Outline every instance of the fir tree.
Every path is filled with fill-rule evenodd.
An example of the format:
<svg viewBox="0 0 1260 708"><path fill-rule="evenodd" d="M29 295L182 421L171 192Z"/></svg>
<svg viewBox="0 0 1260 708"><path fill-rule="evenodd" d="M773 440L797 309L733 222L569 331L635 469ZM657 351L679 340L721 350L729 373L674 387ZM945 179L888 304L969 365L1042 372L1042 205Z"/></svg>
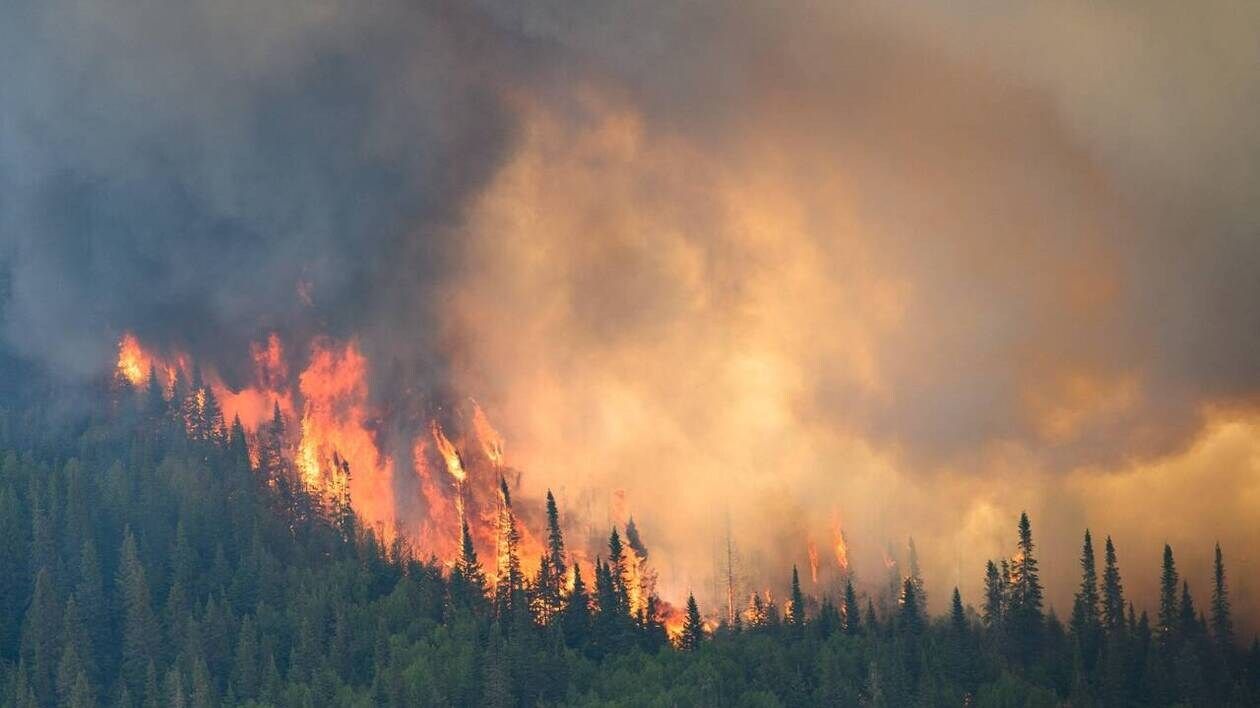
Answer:
<svg viewBox="0 0 1260 708"><path fill-rule="evenodd" d="M1044 618L1042 614L1043 597L1029 519L1026 513L1022 513L1019 522L1018 555L1011 566L1010 601L1010 622L1008 628L1012 633L1011 637L1020 657L1026 661L1032 658L1039 650Z"/></svg>
<svg viewBox="0 0 1260 708"><path fill-rule="evenodd" d="M146 668L154 661L160 636L156 617L153 611L145 571L138 557L135 537L129 529L125 531L118 571L116 596L120 598L123 610L122 675L129 685L139 689L145 679Z"/></svg>
<svg viewBox="0 0 1260 708"><path fill-rule="evenodd" d="M959 590L956 585L953 591L951 602L951 611L950 616L951 628L957 633L965 632L967 628L967 620L961 597Z"/></svg>
<svg viewBox="0 0 1260 708"><path fill-rule="evenodd" d="M1073 637L1083 663L1082 670L1088 672L1093 670L1098 656L1100 636L1100 601L1098 589L1095 557L1090 533L1087 528L1085 532L1080 561L1082 576L1080 587L1075 596L1070 624Z"/></svg>
<svg viewBox="0 0 1260 708"><path fill-rule="evenodd" d="M506 479L500 477L500 506L497 527L497 538L498 548L496 569L497 573L495 591L496 609L501 617L506 617L514 611L524 610L524 579L520 563L519 552L520 533L513 513L511 499Z"/></svg>
<svg viewBox="0 0 1260 708"><path fill-rule="evenodd" d="M856 595L851 578L846 580L844 595L844 610L845 632L850 635L857 635L861 633L861 622L860 611Z"/></svg>
<svg viewBox="0 0 1260 708"><path fill-rule="evenodd" d="M580 566L576 562L573 566L574 581L565 603L563 619L563 627L566 641L570 647L578 647L585 643L590 623L590 600L585 583L582 577Z"/></svg>
<svg viewBox="0 0 1260 708"><path fill-rule="evenodd" d="M791 592L791 596L788 617L789 623L794 629L798 631L804 627L805 621L805 615L804 598L801 589L797 566L794 564L792 569Z"/></svg>
<svg viewBox="0 0 1260 708"><path fill-rule="evenodd" d="M693 594L689 593L686 608L684 621L678 642L679 649L683 651L694 651L698 649L704 637L703 623Z"/></svg>
<svg viewBox="0 0 1260 708"><path fill-rule="evenodd" d="M58 638L61 615L51 575L47 569L41 569L36 578L35 586L23 625L21 644L21 658L27 673L31 689L41 703L52 704L54 697L54 684L60 651Z"/></svg>
<svg viewBox="0 0 1260 708"><path fill-rule="evenodd" d="M487 593L487 582L485 572L477 556L466 518L461 522L461 553L452 572L451 590L457 601L465 605L474 605L484 600Z"/></svg>
<svg viewBox="0 0 1260 708"><path fill-rule="evenodd" d="M1114 635L1124 630L1125 624L1125 603L1121 576L1118 568L1117 555L1111 537L1107 536L1105 547L1105 565L1103 578L1102 609L1102 619L1109 632Z"/></svg>
<svg viewBox="0 0 1260 708"><path fill-rule="evenodd" d="M1177 595L1178 577L1172 550L1166 543L1164 547L1160 587L1158 621L1156 632L1161 645L1170 646L1174 639L1178 620L1179 608Z"/></svg>
<svg viewBox="0 0 1260 708"><path fill-rule="evenodd" d="M609 538L609 559L607 564L610 577L611 587L615 597L617 611L625 613L629 611L629 592L628 567L622 542L616 528L613 528Z"/></svg>
<svg viewBox="0 0 1260 708"><path fill-rule="evenodd" d="M986 563L985 580L985 599L982 618L985 625L991 628L996 628L1001 624L1004 608L1005 584L996 564L991 560Z"/></svg>
<svg viewBox="0 0 1260 708"><path fill-rule="evenodd" d="M908 536L907 552L908 577L914 584L918 603L918 607L924 618L926 618L927 604L927 599L925 589L925 584L922 575L917 550L914 539Z"/></svg>
<svg viewBox="0 0 1260 708"><path fill-rule="evenodd" d="M1234 649L1235 637L1223 558L1219 542L1215 547L1213 579L1214 583L1211 604L1211 624L1214 637L1226 656L1231 655Z"/></svg>
<svg viewBox="0 0 1260 708"><path fill-rule="evenodd" d="M903 584L901 596L902 600L898 617L898 629L914 636L922 634L924 626L922 613L919 602L917 587L911 578L906 578Z"/></svg>

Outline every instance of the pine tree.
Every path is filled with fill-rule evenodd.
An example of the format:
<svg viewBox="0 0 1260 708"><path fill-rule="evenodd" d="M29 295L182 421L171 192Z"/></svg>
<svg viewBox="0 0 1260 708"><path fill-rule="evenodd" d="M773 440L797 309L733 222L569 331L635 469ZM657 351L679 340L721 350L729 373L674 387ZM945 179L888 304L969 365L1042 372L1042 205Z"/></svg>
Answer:
<svg viewBox="0 0 1260 708"><path fill-rule="evenodd" d="M628 568L623 545L616 528L610 533L609 544L609 556L608 567L612 590L615 596L616 610L623 613L629 613Z"/></svg>
<svg viewBox="0 0 1260 708"><path fill-rule="evenodd" d="M1100 600L1098 590L1095 557L1090 533L1087 528L1085 532L1080 563L1082 571L1081 585L1074 598L1073 610L1070 624L1073 638L1083 664L1081 670L1087 673L1092 671L1096 664L1101 636L1100 623Z"/></svg>
<svg viewBox="0 0 1260 708"><path fill-rule="evenodd" d="M224 446L227 442L227 430L223 412L211 387L204 387L203 392L202 423L204 427L203 436L205 440L219 446Z"/></svg>
<svg viewBox="0 0 1260 708"><path fill-rule="evenodd" d="M901 595L902 600L898 617L898 629L913 636L922 635L923 627L923 617L919 602L917 587L911 578L906 578L903 584Z"/></svg>
<svg viewBox="0 0 1260 708"><path fill-rule="evenodd" d="M629 517L625 528L626 534L626 543L633 549L640 559L646 559L649 554L641 538L633 517Z"/></svg>
<svg viewBox="0 0 1260 708"><path fill-rule="evenodd" d="M689 593L686 607L686 611L683 625L678 641L679 649L683 651L694 651L698 649L704 637L703 623L693 594Z"/></svg>
<svg viewBox="0 0 1260 708"><path fill-rule="evenodd" d="M573 566L574 581L572 588L568 595L563 612L563 626L566 642L571 647L579 647L585 643L590 624L590 600L585 583L582 577L580 566L576 562Z"/></svg>
<svg viewBox="0 0 1260 708"><path fill-rule="evenodd" d="M90 678L95 678L98 674L94 650L86 621L80 607L75 594L71 593L67 600L63 614L61 643L63 652L73 647L79 666ZM76 673L70 677L71 687L78 677Z"/></svg>
<svg viewBox="0 0 1260 708"><path fill-rule="evenodd" d="M1125 603L1121 576L1118 568L1117 555L1111 537L1108 535L1105 546L1105 564L1103 580L1102 607L1102 615L1103 621L1110 634L1115 635L1123 631L1125 627Z"/></svg>
<svg viewBox="0 0 1260 708"><path fill-rule="evenodd" d="M844 595L844 610L845 632L850 635L857 635L861 633L861 623L860 610L851 578L846 580Z"/></svg>
<svg viewBox="0 0 1260 708"><path fill-rule="evenodd" d="M967 627L967 620L961 597L959 590L956 585L953 591L951 602L951 609L950 620L951 628L956 634L961 635L966 633Z"/></svg>
<svg viewBox="0 0 1260 708"><path fill-rule="evenodd" d="M139 559L134 535L127 529L124 534L124 539L118 571L116 596L121 599L123 611L122 674L129 685L139 689L145 679L146 667L155 659L159 638L158 622L153 611L144 568Z"/></svg>
<svg viewBox="0 0 1260 708"><path fill-rule="evenodd" d="M1162 646L1170 647L1175 637L1179 610L1177 594L1178 576L1171 547L1166 543L1164 549L1160 588L1158 622L1156 629L1157 636Z"/></svg>
<svg viewBox="0 0 1260 708"><path fill-rule="evenodd" d="M1187 638L1195 634L1199 627L1197 615L1192 597L1188 587L1188 582L1182 580L1177 626L1182 638Z"/></svg>
<svg viewBox="0 0 1260 708"><path fill-rule="evenodd" d="M149 369L147 386L146 391L146 412L150 417L158 418L165 414L166 402L163 389L158 380L155 367L151 365Z"/></svg>
<svg viewBox="0 0 1260 708"><path fill-rule="evenodd" d="M512 509L510 493L505 479L500 477L500 508L498 517L497 532L498 551L497 555L496 600L496 608L500 617L507 618L514 610L525 610L523 597L524 589L524 580L519 557L520 534Z"/></svg>
<svg viewBox="0 0 1260 708"><path fill-rule="evenodd" d="M562 531L560 527L558 509L552 492L548 489L546 497L547 535L547 548L540 563L539 584L540 603L544 620L558 615L562 610L565 579L568 573L565 557L565 549Z"/></svg>
<svg viewBox="0 0 1260 708"><path fill-rule="evenodd" d="M487 589L486 575L477 555L466 518L461 523L461 553L452 572L451 585L452 594L458 603L468 606L475 606L486 599Z"/></svg>
<svg viewBox="0 0 1260 708"><path fill-rule="evenodd" d="M985 582L985 601L983 609L983 621L986 626L992 628L1000 626L1004 612L1005 583L999 572L996 564L991 560L986 563Z"/></svg>
<svg viewBox="0 0 1260 708"><path fill-rule="evenodd" d="M1219 543L1215 545L1214 568L1214 584L1211 604L1212 608L1211 624L1214 637L1226 656L1232 655L1235 643L1235 637L1223 558Z"/></svg>
<svg viewBox="0 0 1260 708"><path fill-rule="evenodd" d="M789 623L795 630L799 631L804 627L805 621L805 617L804 598L801 590L798 569L794 563L792 570L791 591L791 597L788 615Z"/></svg>
<svg viewBox="0 0 1260 708"><path fill-rule="evenodd" d="M913 537L908 537L908 556L907 561L909 574L908 576L915 586L916 595L918 602L918 607L924 619L926 619L927 605L927 601L925 589L925 584L921 572L917 550Z"/></svg>
<svg viewBox="0 0 1260 708"><path fill-rule="evenodd" d="M1011 621L1008 626L1013 643L1022 659L1029 660L1039 651L1044 619L1042 614L1043 592L1039 577L1037 562L1035 558L1030 522L1026 513L1022 513L1019 522L1018 554L1011 567L1010 600L1009 612Z"/></svg>
<svg viewBox="0 0 1260 708"><path fill-rule="evenodd" d="M23 624L21 643L21 659L25 667L33 693L43 704L52 704L54 697L54 683L60 650L58 638L61 614L51 575L47 569L41 569L37 575L33 594Z"/></svg>

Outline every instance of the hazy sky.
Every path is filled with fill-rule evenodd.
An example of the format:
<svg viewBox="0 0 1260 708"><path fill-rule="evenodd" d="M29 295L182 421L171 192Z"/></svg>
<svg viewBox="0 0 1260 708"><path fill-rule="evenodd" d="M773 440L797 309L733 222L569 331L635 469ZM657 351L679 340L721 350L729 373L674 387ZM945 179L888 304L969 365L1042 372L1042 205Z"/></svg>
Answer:
<svg viewBox="0 0 1260 708"><path fill-rule="evenodd" d="M142 2L9 1L0 39L0 256L12 275L2 334L9 349L71 379L107 369L120 331L214 361L229 379L245 371L248 344L275 329L294 342L318 333L359 338L373 365L376 397L475 395L500 426L528 487L600 507L620 488L651 546L665 591L708 590L714 544L729 519L751 579L781 586L811 537L825 547L836 524L846 528L859 578L881 575L881 550L916 536L935 610L955 582L975 602L984 559L1010 552L1019 510L1032 513L1053 603L1066 615L1082 529L1115 536L1127 585L1139 593L1154 586L1162 542L1171 542L1194 590L1205 600L1212 542L1222 542L1240 609L1260 616L1260 169L1260 6L1253 2L681 2Z"/></svg>

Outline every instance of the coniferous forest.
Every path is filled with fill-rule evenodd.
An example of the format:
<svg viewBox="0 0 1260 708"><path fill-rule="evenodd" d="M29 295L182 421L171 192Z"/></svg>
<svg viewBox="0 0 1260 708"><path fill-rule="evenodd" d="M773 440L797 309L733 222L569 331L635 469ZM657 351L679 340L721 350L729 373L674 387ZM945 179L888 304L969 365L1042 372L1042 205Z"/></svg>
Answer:
<svg viewBox="0 0 1260 708"><path fill-rule="evenodd" d="M1013 526L1019 553L984 568L984 598L965 604L955 588L945 616L924 613L925 586L915 574L905 579L895 606L880 611L850 583L822 598L805 597L796 568L789 568L792 591L780 608L757 595L733 623L707 624L693 597L687 599L684 623L671 640L653 612L630 613L621 536L614 528L593 576L563 583L569 561L554 499L548 498L545 552L537 569L522 567L513 548L502 582L492 583L464 525L463 553L450 571L400 542L384 544L343 504L315 505L265 440L254 463L239 422L225 425L214 403L190 410L152 386L75 425L49 425L37 405L0 412L0 649L4 703L13 706L291 706L460 705L755 706L846 705L1016 706L1255 705L1260 698L1260 642L1238 634L1231 614L1228 568L1218 547L1211 596L1194 598L1166 546L1158 607L1138 608L1125 596L1124 573L1153 570L1124 568L1110 539L1082 538L1079 591L1069 617L1058 617L1043 601L1041 574L1058 570L1039 567L1033 525L1025 514ZM505 484L501 514L509 530L516 525Z"/></svg>

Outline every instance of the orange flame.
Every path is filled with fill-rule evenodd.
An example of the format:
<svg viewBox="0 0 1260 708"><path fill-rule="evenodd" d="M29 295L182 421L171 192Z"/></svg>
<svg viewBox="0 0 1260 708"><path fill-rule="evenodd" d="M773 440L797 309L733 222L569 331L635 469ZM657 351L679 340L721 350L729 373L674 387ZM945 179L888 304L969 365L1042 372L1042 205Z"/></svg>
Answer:
<svg viewBox="0 0 1260 708"><path fill-rule="evenodd" d="M458 482L462 483L466 480L467 476L462 460L454 444L447 438L438 422L434 420L431 424L431 431L439 452L445 461L448 473Z"/></svg>
<svg viewBox="0 0 1260 708"><path fill-rule="evenodd" d="M818 551L816 545L812 539L808 543L808 553L812 582L816 584L818 582L819 560Z"/></svg>
<svg viewBox="0 0 1260 708"><path fill-rule="evenodd" d="M367 375L367 363L353 340L340 348L327 340L318 340L313 344L311 361L299 378L299 388L304 400L304 409L296 464L303 480L310 488L328 495L336 491L336 484L343 483L338 472L325 464L336 453L350 465L349 493L353 508L366 523L377 527L386 538L393 537L395 522L393 484L393 460L379 451L369 425Z"/></svg>
<svg viewBox="0 0 1260 708"><path fill-rule="evenodd" d="M485 454L496 467L502 467L504 459L504 441L501 435L494 429L483 410L476 401L472 399L473 411L472 423L477 437Z"/></svg>
<svg viewBox="0 0 1260 708"><path fill-rule="evenodd" d="M849 560L847 540L842 528L837 521L835 526L834 543L834 552L838 567L843 572L847 572L849 568Z"/></svg>

